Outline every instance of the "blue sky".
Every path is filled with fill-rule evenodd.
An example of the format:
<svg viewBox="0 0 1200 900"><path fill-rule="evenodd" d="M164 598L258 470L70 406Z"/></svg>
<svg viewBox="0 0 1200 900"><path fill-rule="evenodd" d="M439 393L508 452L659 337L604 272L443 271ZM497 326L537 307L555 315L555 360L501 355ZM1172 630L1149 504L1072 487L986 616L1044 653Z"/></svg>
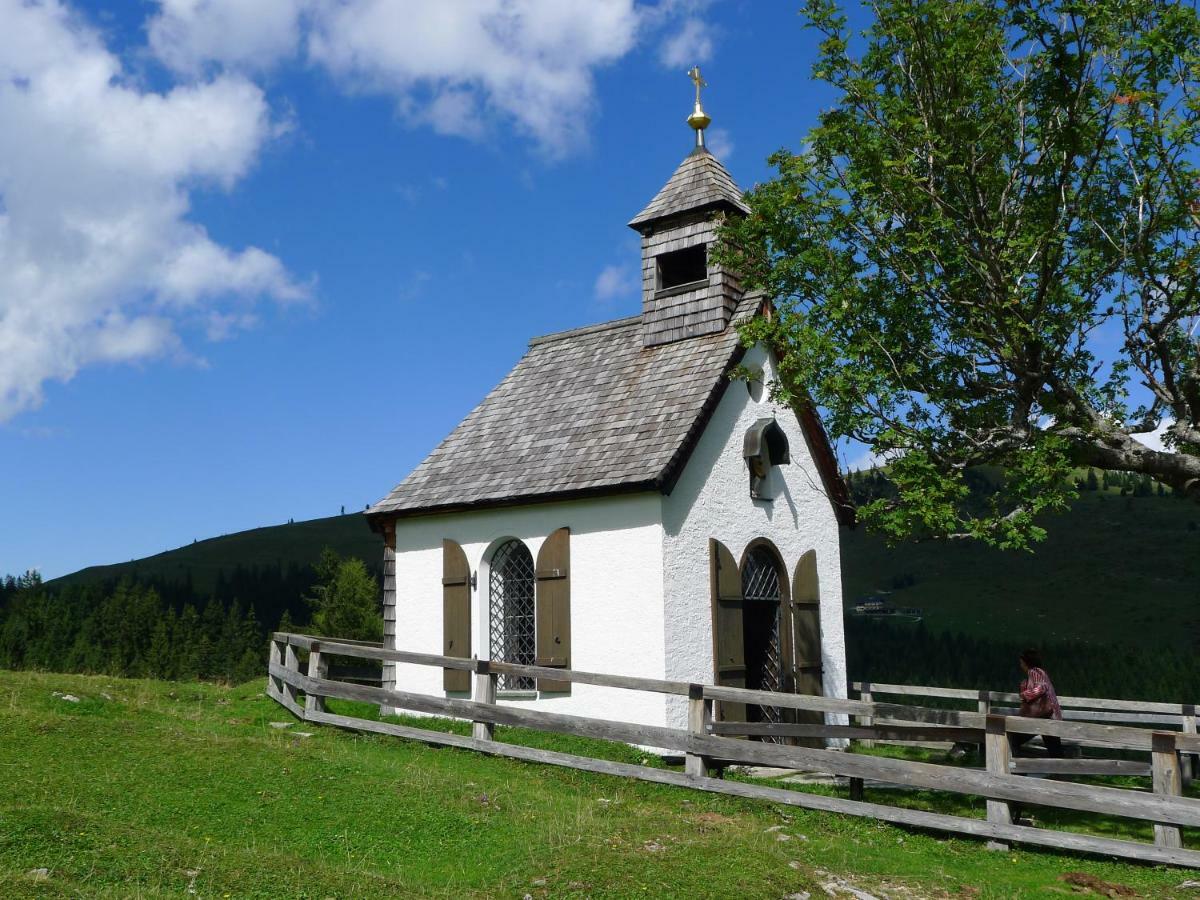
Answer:
<svg viewBox="0 0 1200 900"><path fill-rule="evenodd" d="M515 363L530 336L637 313L638 240L625 224L666 180L691 146L689 64L703 63L712 144L743 188L770 175L764 158L778 147L796 148L830 95L808 75L816 44L790 1L634 4L629 0L571 4L494 0L424 5L430 16L374 0L263 0L252 17L229 0L67 5L0 0L0 91L0 119L15 124L0 149L0 574L35 567L51 578L86 565L140 557L221 533L364 508L395 485Z"/></svg>

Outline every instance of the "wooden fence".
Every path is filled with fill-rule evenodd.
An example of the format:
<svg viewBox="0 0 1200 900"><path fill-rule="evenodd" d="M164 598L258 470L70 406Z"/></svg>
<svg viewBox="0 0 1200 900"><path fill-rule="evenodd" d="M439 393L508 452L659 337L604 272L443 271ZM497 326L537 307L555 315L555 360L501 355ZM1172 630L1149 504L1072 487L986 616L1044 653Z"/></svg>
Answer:
<svg viewBox="0 0 1200 900"><path fill-rule="evenodd" d="M874 819L898 824L984 838L997 849L1013 842L1200 868L1200 851L1183 848L1182 827L1200 827L1200 800L1182 796L1180 753L1200 753L1200 738L1193 734L1102 723L1046 720L876 702L869 686L866 699L844 699L780 693L388 650L376 645L284 633L273 634L267 693L302 720L474 750L484 753ZM592 718L496 703L498 675L522 676L687 697L688 728L675 728ZM474 693L471 701L340 681L329 678L329 659L335 657L407 663L474 673ZM964 741L985 746L986 770L748 740L747 736L922 741ZM495 738L496 724L630 743L684 755L684 771L622 763L506 743ZM1140 819L1154 823L1154 844L1014 824L1009 803L1013 802ZM863 779L986 798L987 819L900 808L861 800ZM786 767L849 777L850 798L833 797L712 777L709 770L732 764ZM1008 734L1055 734L1084 746L1146 752L1149 766L1128 760L1018 760L1015 773L1009 755ZM472 734L467 736L337 714L325 708L329 697L472 721ZM718 721L713 712L721 703L759 705L853 716L855 725L741 723ZM1152 774L1152 791L1026 778L1024 772L1055 774ZM307 651L307 666L301 666L300 651Z"/></svg>

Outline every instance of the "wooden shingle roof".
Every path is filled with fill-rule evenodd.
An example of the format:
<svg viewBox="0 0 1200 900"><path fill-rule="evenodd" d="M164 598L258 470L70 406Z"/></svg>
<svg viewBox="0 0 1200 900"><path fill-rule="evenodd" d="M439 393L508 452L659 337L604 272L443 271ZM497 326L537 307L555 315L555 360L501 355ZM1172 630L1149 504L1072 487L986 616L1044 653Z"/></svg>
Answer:
<svg viewBox="0 0 1200 900"><path fill-rule="evenodd" d="M742 193L725 167L705 147L697 147L680 164L670 179L645 208L627 224L640 231L654 221L685 212L713 207L726 206L746 213L750 211L742 199Z"/></svg>
<svg viewBox="0 0 1200 900"><path fill-rule="evenodd" d="M728 382L728 372L744 355L735 324L759 309L761 297L748 297L741 303L732 323L723 332L648 348L643 346L641 317L634 317L533 339L518 364L406 479L367 512L370 517L411 515L579 496L649 490L669 492Z"/></svg>

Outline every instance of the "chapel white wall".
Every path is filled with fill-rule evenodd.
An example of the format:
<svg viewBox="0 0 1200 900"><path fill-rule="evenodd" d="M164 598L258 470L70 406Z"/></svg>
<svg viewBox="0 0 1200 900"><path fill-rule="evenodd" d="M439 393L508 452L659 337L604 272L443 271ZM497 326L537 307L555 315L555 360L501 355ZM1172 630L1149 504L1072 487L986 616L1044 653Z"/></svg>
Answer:
<svg viewBox="0 0 1200 900"><path fill-rule="evenodd" d="M816 552L819 586L824 695L845 698L847 685L839 547L839 527L811 451L793 410L771 400L768 389L757 402L743 381L729 384L672 493L663 500L663 524L666 678L707 683L714 681L709 550L709 538L720 540L740 563L749 542L766 536L780 552L791 585L800 556L812 549ZM757 419L773 416L788 437L791 465L774 467L767 488L774 501L752 500L749 494L749 473L743 455L743 435ZM743 362L750 370L761 369L768 384L777 377L774 357L760 345L749 350ZM686 704L682 698L668 698L668 725L686 727Z"/></svg>
<svg viewBox="0 0 1200 900"><path fill-rule="evenodd" d="M659 678L665 670L663 578L662 496L650 493L401 519L396 522L396 649L438 654L442 653L442 541L445 537L461 544L478 582L471 602L472 655L490 658L488 619L488 558L507 537L524 541L535 561L546 536L561 527L570 527L572 669ZM535 708L647 724L664 724L665 706L662 695L575 684L570 695L549 695L533 699L500 700ZM444 696L441 669L399 663L394 671L397 689Z"/></svg>

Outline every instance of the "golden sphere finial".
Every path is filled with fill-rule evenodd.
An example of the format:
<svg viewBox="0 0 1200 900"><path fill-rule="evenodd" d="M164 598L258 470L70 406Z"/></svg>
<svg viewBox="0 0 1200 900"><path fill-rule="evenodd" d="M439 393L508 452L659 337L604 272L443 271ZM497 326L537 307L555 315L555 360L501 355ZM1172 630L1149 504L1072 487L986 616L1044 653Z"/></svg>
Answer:
<svg viewBox="0 0 1200 900"><path fill-rule="evenodd" d="M692 67L688 74L695 86L695 102L693 111L687 119L688 125L696 131L696 147L704 147L704 131L711 122L711 118L704 112L701 102L701 88L708 85L702 77L699 65Z"/></svg>

